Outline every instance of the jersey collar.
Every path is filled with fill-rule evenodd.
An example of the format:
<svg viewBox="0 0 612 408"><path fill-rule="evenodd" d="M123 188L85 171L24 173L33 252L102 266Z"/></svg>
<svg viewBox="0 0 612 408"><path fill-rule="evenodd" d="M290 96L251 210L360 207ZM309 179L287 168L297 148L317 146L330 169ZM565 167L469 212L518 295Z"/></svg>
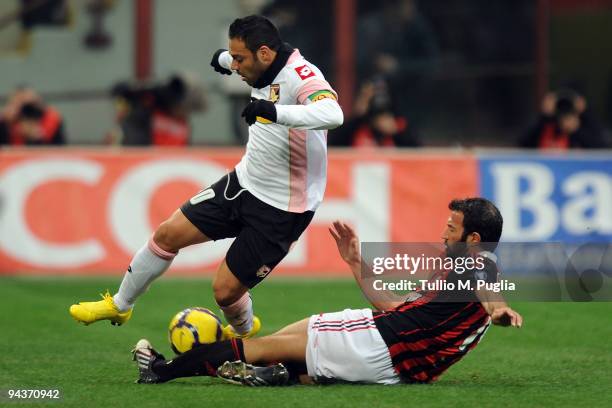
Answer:
<svg viewBox="0 0 612 408"><path fill-rule="evenodd" d="M259 89L269 86L279 73L283 69L294 50L288 43L283 43L277 52L275 59L269 67L255 83L252 87Z"/></svg>

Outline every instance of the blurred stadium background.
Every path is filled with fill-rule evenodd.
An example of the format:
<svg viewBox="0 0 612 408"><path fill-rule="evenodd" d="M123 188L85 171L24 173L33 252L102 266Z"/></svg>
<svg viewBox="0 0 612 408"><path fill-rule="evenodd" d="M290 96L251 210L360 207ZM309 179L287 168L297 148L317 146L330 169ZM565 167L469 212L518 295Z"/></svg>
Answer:
<svg viewBox="0 0 612 408"><path fill-rule="evenodd" d="M3 0L0 4L0 224L0 292L2 352L12 357L0 359L0 387L64 387L67 402L86 407L85 395L102 390L91 402L98 406L107 398L129 398L121 386L132 377L125 352L140 334L162 341L166 323L175 312L194 303L211 308L213 301L207 280L229 245L227 241L185 250L164 278L156 283L131 323L118 336L105 325L84 330L71 322L66 308L72 301L86 299L109 286L113 290L135 250L180 203L233 167L239 161L247 135L239 115L250 90L236 78L221 78L208 65L214 50L227 46L227 26L238 16L263 12L279 26L282 36L322 69L339 94L346 125L329 133L330 154L327 195L312 224L258 299L266 333L310 313L363 305L363 299L350 282L326 229L330 221L340 217L354 224L363 241L438 241L451 198L482 194L496 202L505 218L504 241L515 242L608 243L612 241L612 30L612 0L434 0L314 0L304 1L282 0ZM472 383L506 399L507 404L570 405L610 406L610 305L567 305L527 304L517 307L534 326L522 334L492 333L482 346L490 351L452 369L438 400L483 405L460 386ZM391 393L379 390L356 399L366 404L398 406ZM424 405L437 394L435 389L402 394L406 404L412 398ZM42 366L31 358L31 349L47 346L66 363L47 355ZM234 388L207 388L213 401L224 401ZM159 405L185 389L177 386L170 392L154 391ZM338 387L330 403L335 404L353 391ZM84 390L66 373L71 370L84 377ZM100 356L107 358L91 378L86 377ZM595 398L607 380L607 399ZM488 378L492 364L501 385ZM547 365L557 372L549 385ZM591 323L592 336L577 325ZM588 385L579 381L586 377L599 379ZM301 398L283 394L294 405ZM533 355L544 355L542 364L533 361ZM496 361L490 353L508 353ZM88 345L100 340L93 354ZM511 349L525 341L524 351ZM130 402L150 403L145 397Z"/></svg>

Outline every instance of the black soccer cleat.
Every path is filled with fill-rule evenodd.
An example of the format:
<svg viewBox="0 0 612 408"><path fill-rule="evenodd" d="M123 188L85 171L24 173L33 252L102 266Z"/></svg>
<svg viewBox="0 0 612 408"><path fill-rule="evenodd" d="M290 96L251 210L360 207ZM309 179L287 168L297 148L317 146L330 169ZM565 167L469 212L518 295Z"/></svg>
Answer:
<svg viewBox="0 0 612 408"><path fill-rule="evenodd" d="M239 361L231 362L227 361L217 369L217 376L231 383L245 385L254 387L263 386L281 386L288 385L289 381L289 373L283 364L279 363L266 367L262 367L256 366Z"/></svg>
<svg viewBox="0 0 612 408"><path fill-rule="evenodd" d="M154 363L161 360L165 360L163 355L160 354L153 349L151 343L146 339L140 339L137 343L132 351L133 359L137 364L139 372L139 377L136 383L147 384L159 383L163 382L157 374L155 374L152 368Z"/></svg>

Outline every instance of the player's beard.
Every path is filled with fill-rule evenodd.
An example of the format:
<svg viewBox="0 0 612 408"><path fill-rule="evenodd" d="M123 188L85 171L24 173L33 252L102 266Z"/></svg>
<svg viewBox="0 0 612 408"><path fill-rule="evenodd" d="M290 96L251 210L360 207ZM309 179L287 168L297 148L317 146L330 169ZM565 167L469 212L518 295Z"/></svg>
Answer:
<svg viewBox="0 0 612 408"><path fill-rule="evenodd" d="M462 238L461 240L450 244L446 243L446 256L453 258L462 257L466 257L468 245L466 241L466 238Z"/></svg>
<svg viewBox="0 0 612 408"><path fill-rule="evenodd" d="M258 58L256 53L254 57L254 62L252 71L252 75L249 77L245 77L245 81L249 86L253 87L265 72L267 68Z"/></svg>

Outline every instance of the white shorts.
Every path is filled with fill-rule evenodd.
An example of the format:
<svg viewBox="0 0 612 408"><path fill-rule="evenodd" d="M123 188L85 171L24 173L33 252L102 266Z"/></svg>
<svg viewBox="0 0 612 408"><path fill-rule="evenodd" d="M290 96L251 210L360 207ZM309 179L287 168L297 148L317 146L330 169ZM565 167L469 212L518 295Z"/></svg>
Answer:
<svg viewBox="0 0 612 408"><path fill-rule="evenodd" d="M389 351L376 326L370 309L346 309L342 312L328 313L310 316L308 330L308 342L306 352L306 363L309 376L320 382L341 381L384 384L398 384L400 380L393 367Z"/></svg>

